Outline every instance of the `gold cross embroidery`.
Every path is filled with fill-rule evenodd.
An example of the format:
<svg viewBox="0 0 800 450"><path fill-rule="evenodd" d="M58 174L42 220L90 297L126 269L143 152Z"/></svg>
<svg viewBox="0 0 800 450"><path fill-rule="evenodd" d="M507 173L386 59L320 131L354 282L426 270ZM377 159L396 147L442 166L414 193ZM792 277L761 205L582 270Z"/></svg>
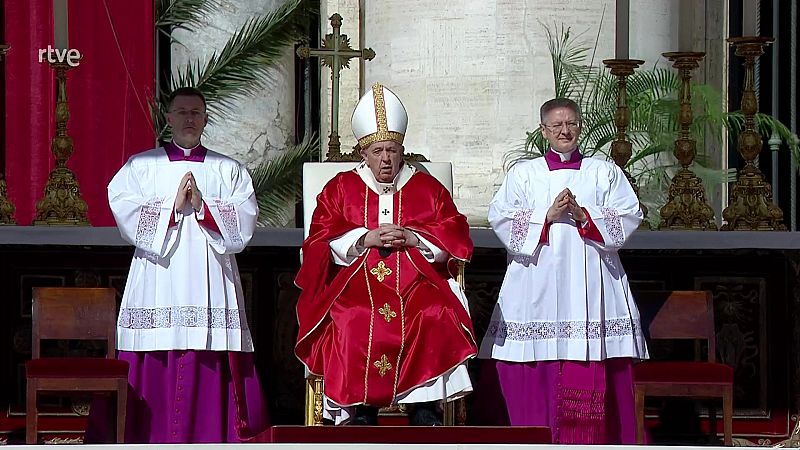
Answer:
<svg viewBox="0 0 800 450"><path fill-rule="evenodd" d="M378 309L379 313L383 315L387 323L391 322L392 318L394 318L397 316L396 312L391 310L389 303L385 303L382 308Z"/></svg>
<svg viewBox="0 0 800 450"><path fill-rule="evenodd" d="M388 359L384 353L380 359L375 361L374 366L378 369L380 377L383 377L386 373L388 371L392 369L392 365L389 363Z"/></svg>
<svg viewBox="0 0 800 450"><path fill-rule="evenodd" d="M380 282L384 281L385 277L392 274L392 270L386 266L383 261L379 261L377 267L370 269L370 273L376 276L377 280Z"/></svg>

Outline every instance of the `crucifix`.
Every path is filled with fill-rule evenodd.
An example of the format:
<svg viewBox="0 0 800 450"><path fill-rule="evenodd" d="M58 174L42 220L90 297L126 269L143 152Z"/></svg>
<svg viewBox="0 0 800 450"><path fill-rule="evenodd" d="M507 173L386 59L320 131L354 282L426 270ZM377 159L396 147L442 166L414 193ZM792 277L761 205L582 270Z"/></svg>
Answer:
<svg viewBox="0 0 800 450"><path fill-rule="evenodd" d="M348 35L340 33L342 18L338 13L334 13L329 19L334 33L328 33L323 40L321 48L313 49L308 46L298 47L297 54L301 58L319 57L323 66L331 67L331 79L332 83L331 96L331 128L329 138L327 160L336 160L341 158L340 141L338 130L339 96L339 74L342 68L349 68L350 58L360 58L371 61L375 56L375 52L371 48L359 49L351 49Z"/></svg>

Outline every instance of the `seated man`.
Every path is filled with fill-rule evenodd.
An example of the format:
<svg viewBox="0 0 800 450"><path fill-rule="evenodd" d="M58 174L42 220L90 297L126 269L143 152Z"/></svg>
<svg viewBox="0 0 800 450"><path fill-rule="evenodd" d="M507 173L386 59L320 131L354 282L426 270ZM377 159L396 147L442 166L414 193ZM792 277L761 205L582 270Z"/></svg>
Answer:
<svg viewBox="0 0 800 450"><path fill-rule="evenodd" d="M325 418L337 423L376 424L378 408L400 403L412 404L410 419L412 425L439 425L442 420L435 410L437 400L459 398L472 390L465 362L477 353L465 296L447 269L450 259L469 260L473 247L466 218L459 213L448 191L435 179L403 162L403 142L407 121L406 110L394 93L377 83L360 99L352 118L352 126L364 159L354 170L340 173L325 186L318 197L309 232L303 246L304 260L295 282L302 290L297 307L299 331L295 352L311 373L324 376Z"/></svg>

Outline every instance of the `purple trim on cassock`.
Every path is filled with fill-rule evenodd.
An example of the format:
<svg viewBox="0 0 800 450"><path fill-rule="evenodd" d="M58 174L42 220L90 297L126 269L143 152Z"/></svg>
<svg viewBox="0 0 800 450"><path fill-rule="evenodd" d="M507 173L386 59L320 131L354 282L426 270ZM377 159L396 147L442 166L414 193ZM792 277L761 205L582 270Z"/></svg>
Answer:
<svg viewBox="0 0 800 450"><path fill-rule="evenodd" d="M548 426L551 430L553 443L602 444L635 444L636 421L633 388L632 361L628 358L614 358L597 362L557 361L525 362L520 363L494 360L481 360L481 375L476 392L476 411L488 416L476 418L479 425L517 426Z"/></svg>
<svg viewBox="0 0 800 450"><path fill-rule="evenodd" d="M203 162L208 151L205 147L200 144L192 148L189 155L185 156L183 149L178 146L172 140L169 143L165 144L164 148L169 159L169 161L180 161Z"/></svg>
<svg viewBox="0 0 800 450"><path fill-rule="evenodd" d="M560 155L554 150L550 149L544 156L547 164L550 171L562 169L567 169L578 170L580 169L583 156L578 149L572 152L569 160L561 161Z"/></svg>
<svg viewBox="0 0 800 450"><path fill-rule="evenodd" d="M125 443L207 443L242 442L264 431L269 425L266 402L254 365L253 353L214 351L173 351L138 352L118 351L118 358L130 364ZM86 442L111 442L114 427L100 426L114 417L113 403L94 401L92 407L86 437Z"/></svg>

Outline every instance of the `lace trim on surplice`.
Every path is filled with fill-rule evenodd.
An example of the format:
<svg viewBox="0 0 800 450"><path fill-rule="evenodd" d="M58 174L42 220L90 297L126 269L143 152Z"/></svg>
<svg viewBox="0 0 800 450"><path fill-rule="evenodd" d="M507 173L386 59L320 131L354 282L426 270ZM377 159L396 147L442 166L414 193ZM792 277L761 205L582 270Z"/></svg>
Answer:
<svg viewBox="0 0 800 450"><path fill-rule="evenodd" d="M623 230L622 223L617 210L609 207L601 207L601 213L602 213L606 229L609 235L616 246L621 246L625 243L625 238Z"/></svg>
<svg viewBox="0 0 800 450"><path fill-rule="evenodd" d="M194 327L240 329L248 327L241 322L242 311L236 309L214 308L195 306L173 306L171 307L145 308L122 308L119 313L118 326L122 328L137 329L151 329L185 327Z"/></svg>
<svg viewBox="0 0 800 450"><path fill-rule="evenodd" d="M162 199L157 198L149 200L146 204L142 206L140 211L135 240L137 247L144 249L152 249L153 244L157 230L161 213Z"/></svg>
<svg viewBox="0 0 800 450"><path fill-rule="evenodd" d="M487 330L487 335L498 339L518 341L531 341L553 339L601 339L606 337L627 336L642 336L641 322L626 318L624 319L614 319L603 321L569 321L547 322L508 322L492 321Z"/></svg>
<svg viewBox="0 0 800 450"><path fill-rule="evenodd" d="M223 227L224 228L232 243L239 246L243 245L243 240L239 229L238 216L237 212L233 204L221 201L218 198L215 202L217 209L220 215Z"/></svg>
<svg viewBox="0 0 800 450"><path fill-rule="evenodd" d="M533 213L533 209L522 209L514 213L511 232L510 247L513 252L519 252L523 247L527 237L530 225L530 218Z"/></svg>

